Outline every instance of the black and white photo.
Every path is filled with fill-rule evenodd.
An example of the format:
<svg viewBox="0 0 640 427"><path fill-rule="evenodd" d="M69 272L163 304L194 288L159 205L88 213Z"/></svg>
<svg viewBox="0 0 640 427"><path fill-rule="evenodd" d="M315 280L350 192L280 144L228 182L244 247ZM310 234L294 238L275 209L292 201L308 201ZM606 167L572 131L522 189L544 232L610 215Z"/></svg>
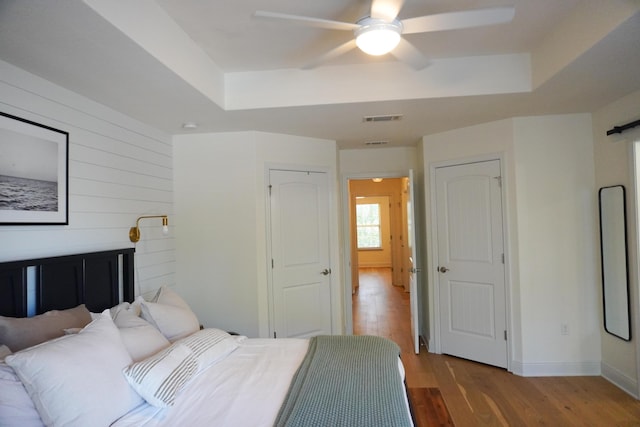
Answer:
<svg viewBox="0 0 640 427"><path fill-rule="evenodd" d="M57 129L4 113L0 113L0 224L68 224L68 133Z"/></svg>

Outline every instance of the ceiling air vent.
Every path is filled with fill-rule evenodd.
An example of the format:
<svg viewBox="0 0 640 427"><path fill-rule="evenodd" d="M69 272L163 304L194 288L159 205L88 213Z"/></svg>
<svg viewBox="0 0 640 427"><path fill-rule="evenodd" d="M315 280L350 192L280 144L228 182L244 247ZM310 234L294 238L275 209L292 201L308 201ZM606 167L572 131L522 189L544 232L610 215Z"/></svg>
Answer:
<svg viewBox="0 0 640 427"><path fill-rule="evenodd" d="M395 115L386 115L364 116L363 118L363 122L388 122L400 120L403 116L401 114L397 114Z"/></svg>
<svg viewBox="0 0 640 427"><path fill-rule="evenodd" d="M386 145L389 141L384 140L381 140L377 141L370 141L363 143L367 146L375 146Z"/></svg>

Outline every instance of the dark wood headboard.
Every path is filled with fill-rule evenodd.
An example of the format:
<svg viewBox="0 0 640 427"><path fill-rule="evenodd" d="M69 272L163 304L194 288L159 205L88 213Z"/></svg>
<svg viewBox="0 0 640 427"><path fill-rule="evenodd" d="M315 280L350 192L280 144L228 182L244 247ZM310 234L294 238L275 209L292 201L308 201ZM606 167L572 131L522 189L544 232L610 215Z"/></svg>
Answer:
<svg viewBox="0 0 640 427"><path fill-rule="evenodd" d="M35 314L40 314L53 309L68 309L84 303L91 312L100 312L117 304L122 301L132 302L134 298L134 247L114 250L5 262L0 264L0 316L26 317L28 313L28 287L32 281L35 286ZM28 277L35 277L30 282Z"/></svg>

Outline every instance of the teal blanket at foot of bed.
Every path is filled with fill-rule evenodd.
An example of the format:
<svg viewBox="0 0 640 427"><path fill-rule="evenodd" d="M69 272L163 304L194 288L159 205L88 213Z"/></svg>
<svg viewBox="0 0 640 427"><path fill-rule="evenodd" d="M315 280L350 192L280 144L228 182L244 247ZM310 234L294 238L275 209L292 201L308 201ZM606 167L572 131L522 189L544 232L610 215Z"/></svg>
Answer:
<svg viewBox="0 0 640 427"><path fill-rule="evenodd" d="M405 390L398 368L399 347L394 342L382 337L370 336L318 336L311 338L308 352L293 379L287 396L276 419L275 426L300 427L336 427L340 426L351 427L369 426L374 427L412 426L405 398Z"/></svg>

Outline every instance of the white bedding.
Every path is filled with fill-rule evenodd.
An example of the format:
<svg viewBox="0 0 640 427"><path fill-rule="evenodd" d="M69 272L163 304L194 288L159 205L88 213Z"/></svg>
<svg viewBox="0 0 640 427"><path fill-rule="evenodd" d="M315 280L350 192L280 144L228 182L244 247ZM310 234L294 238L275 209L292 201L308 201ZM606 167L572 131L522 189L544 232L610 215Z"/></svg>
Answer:
<svg viewBox="0 0 640 427"><path fill-rule="evenodd" d="M308 347L308 340L300 339L249 339L238 337L239 347L222 361L218 362L197 376L180 392L173 407L163 409L144 404L121 418L112 425L115 427L204 426L272 426L292 378L305 355Z"/></svg>
<svg viewBox="0 0 640 427"><path fill-rule="evenodd" d="M272 426L287 394L294 376L307 353L309 339L250 339L234 336L215 328L193 331L193 322L180 322L173 318L172 326L180 323L180 338L170 344L163 331L137 317L135 304L123 303L100 314L91 314L95 319L85 327L48 341L33 343L33 346L11 354L10 348L0 346L0 423L4 426L42 426L43 414L51 425L85 427L89 425L123 427ZM173 308L187 305L174 292L163 288L154 300L156 304L173 302ZM403 381L406 374L398 357L398 367ZM110 410L101 418L96 416L104 409ZM405 392L405 407L410 410ZM130 310L133 314L129 320L126 315ZM110 354L117 350L120 357ZM182 309L189 314L189 308Z"/></svg>
<svg viewBox="0 0 640 427"><path fill-rule="evenodd" d="M272 426L287 392L292 379L307 351L308 339L248 339L244 337L237 337L239 345L235 351L194 378L179 394L173 407L159 408L146 404L140 406L115 422L112 427L157 427L180 426ZM398 365L403 380L405 371L399 358Z"/></svg>

